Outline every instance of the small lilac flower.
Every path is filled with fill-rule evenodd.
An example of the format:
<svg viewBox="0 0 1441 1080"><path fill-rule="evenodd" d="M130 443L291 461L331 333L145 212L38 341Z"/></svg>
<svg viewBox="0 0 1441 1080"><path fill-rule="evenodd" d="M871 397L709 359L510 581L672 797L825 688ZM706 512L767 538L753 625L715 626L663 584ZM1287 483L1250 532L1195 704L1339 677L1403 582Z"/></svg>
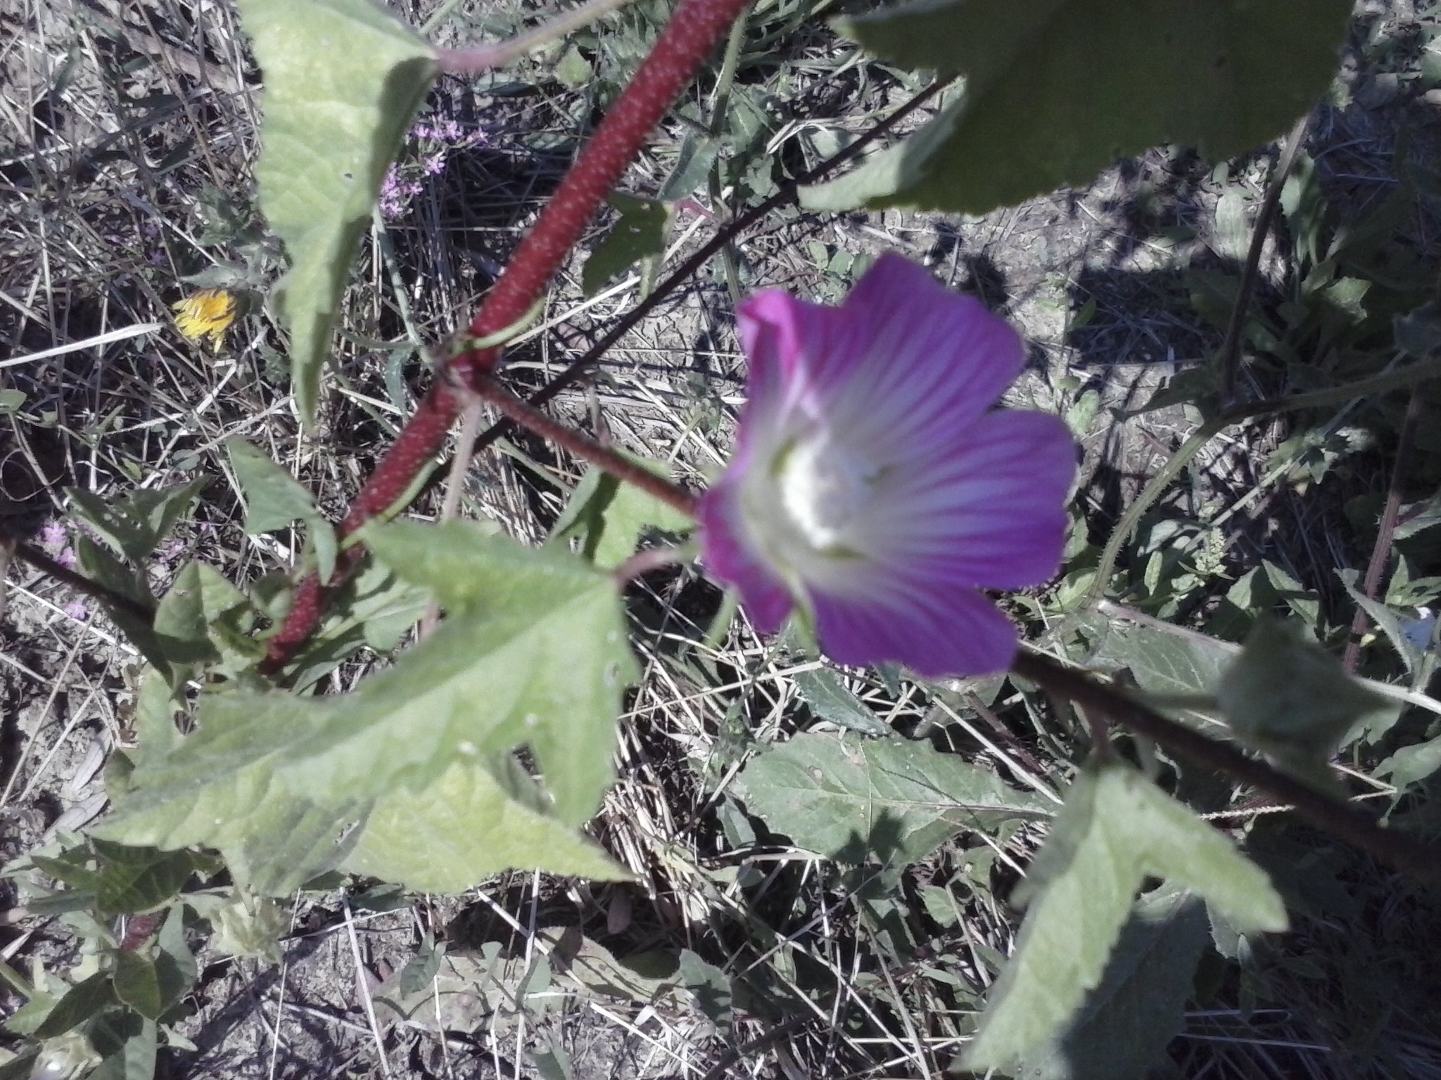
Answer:
<svg viewBox="0 0 1441 1080"><path fill-rule="evenodd" d="M59 550L68 545L69 539L69 534L65 525L58 521L49 521L43 527L40 534L40 545L52 556Z"/></svg>
<svg viewBox="0 0 1441 1080"><path fill-rule="evenodd" d="M70 533L66 526L58 521L50 521L43 527L39 537L41 549L64 568L74 570L78 565L78 559L75 551L70 542Z"/></svg>
<svg viewBox="0 0 1441 1080"><path fill-rule="evenodd" d="M444 153L437 153L425 159L422 165L422 170L425 175L437 175L443 172L446 164Z"/></svg>
<svg viewBox="0 0 1441 1080"><path fill-rule="evenodd" d="M1067 519L1064 503L1076 470L1075 444L1060 418L1035 412L990 409L1022 369L1025 351L1017 334L976 300L946 290L925 269L896 255L884 255L837 308L810 304L773 289L749 298L738 310L740 335L750 363L747 403L741 415L735 457L699 505L702 557L711 574L738 589L757 630L773 633L797 604L813 616L823 650L842 664L900 662L925 677L976 675L1005 670L1017 651L1017 629L979 590L1021 588L1045 582L1059 567Z"/></svg>
<svg viewBox="0 0 1441 1080"><path fill-rule="evenodd" d="M90 606L82 600L72 600L63 606L62 611L65 615L73 620L82 622L88 620L90 613Z"/></svg>
<svg viewBox="0 0 1441 1080"><path fill-rule="evenodd" d="M171 537L162 543L156 551L157 561L163 566L167 568L176 562L186 551L186 544L184 540L178 537Z"/></svg>

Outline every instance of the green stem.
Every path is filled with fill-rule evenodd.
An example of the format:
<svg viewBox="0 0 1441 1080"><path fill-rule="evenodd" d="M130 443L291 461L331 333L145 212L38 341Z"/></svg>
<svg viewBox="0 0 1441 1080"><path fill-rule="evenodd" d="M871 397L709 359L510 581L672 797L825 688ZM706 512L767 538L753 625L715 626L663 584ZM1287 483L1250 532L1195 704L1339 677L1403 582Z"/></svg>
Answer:
<svg viewBox="0 0 1441 1080"><path fill-rule="evenodd" d="M1116 526L1102 551L1095 578L1086 598L1086 607L1093 607L1103 599L1121 549L1129 540L1141 519L1178 474L1213 437L1229 426L1260 415L1322 407L1406 387L1441 376L1441 358L1411 364L1400 370L1383 373L1336 387L1238 405L1207 421L1188 438L1137 496Z"/></svg>

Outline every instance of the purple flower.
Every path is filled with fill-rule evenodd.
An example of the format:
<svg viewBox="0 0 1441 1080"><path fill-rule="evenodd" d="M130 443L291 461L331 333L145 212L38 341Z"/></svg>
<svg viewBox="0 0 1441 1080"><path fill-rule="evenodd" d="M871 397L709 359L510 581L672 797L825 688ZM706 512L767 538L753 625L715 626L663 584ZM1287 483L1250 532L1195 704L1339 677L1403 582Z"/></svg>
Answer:
<svg viewBox="0 0 1441 1080"><path fill-rule="evenodd" d="M1018 334L976 300L950 292L921 267L895 255L884 255L835 309L803 302L777 290L759 293L738 309L740 335L750 363L747 404L741 415L735 457L700 505L702 557L711 575L739 588L743 604L760 632L775 632L796 604L813 616L823 650L842 664L901 662L924 677L991 673L1007 669L1017 649L1017 629L979 589L1018 589L1044 582L1058 570L1067 520L1065 501L1076 470L1075 444L1061 419L1036 412L990 410L1023 366L1024 350Z"/></svg>
<svg viewBox="0 0 1441 1080"><path fill-rule="evenodd" d="M446 163L444 152L432 155L424 160L422 164L422 170L425 175L436 175L444 171Z"/></svg>
<svg viewBox="0 0 1441 1080"><path fill-rule="evenodd" d="M50 521L42 528L39 538L42 550L56 560L59 564L67 569L75 569L79 563L75 550L70 545L70 534L66 526L58 521Z"/></svg>
<svg viewBox="0 0 1441 1080"><path fill-rule="evenodd" d="M404 179L395 165L391 165L383 181L378 198L378 205L383 217L389 221L404 215L410 200L422 192L423 186L417 181Z"/></svg>
<svg viewBox="0 0 1441 1080"><path fill-rule="evenodd" d="M156 552L156 558L161 565L168 567L177 561L186 551L186 542L178 537L171 537L161 544Z"/></svg>
<svg viewBox="0 0 1441 1080"><path fill-rule="evenodd" d="M72 600L64 605L62 612L71 619L82 622L88 620L90 613L89 605L80 600Z"/></svg>
<svg viewBox="0 0 1441 1080"><path fill-rule="evenodd" d="M41 546L52 556L69 544L69 533L65 525L59 521L50 521L43 526L39 537Z"/></svg>

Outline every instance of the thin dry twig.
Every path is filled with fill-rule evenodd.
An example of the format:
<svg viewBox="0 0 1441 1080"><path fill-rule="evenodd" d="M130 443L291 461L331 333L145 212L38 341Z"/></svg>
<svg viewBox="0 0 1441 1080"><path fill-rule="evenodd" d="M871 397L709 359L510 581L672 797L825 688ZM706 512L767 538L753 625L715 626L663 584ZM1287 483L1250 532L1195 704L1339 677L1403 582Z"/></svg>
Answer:
<svg viewBox="0 0 1441 1080"><path fill-rule="evenodd" d="M921 90L890 115L863 133L853 142L805 173L787 182L769 197L726 224L639 303L622 317L592 346L545 385L526 399L533 406L544 405L574 383L602 358L622 337L638 324L713 257L772 211L795 200L801 187L817 181L858 156L864 149L893 129L897 124L927 103L950 83L942 79ZM503 419L485 430L476 441L475 453L485 449L508 430L509 422Z"/></svg>

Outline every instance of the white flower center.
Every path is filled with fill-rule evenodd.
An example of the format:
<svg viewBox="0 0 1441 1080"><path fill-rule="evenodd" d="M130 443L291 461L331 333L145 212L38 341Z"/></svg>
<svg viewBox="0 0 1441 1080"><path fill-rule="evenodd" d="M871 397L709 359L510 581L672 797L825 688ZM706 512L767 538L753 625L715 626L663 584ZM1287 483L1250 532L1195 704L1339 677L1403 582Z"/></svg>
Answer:
<svg viewBox="0 0 1441 1080"><path fill-rule="evenodd" d="M877 469L862 457L822 435L797 442L781 462L777 478L782 506L799 533L812 548L822 551L844 546L844 536L849 526L864 516L870 502Z"/></svg>

